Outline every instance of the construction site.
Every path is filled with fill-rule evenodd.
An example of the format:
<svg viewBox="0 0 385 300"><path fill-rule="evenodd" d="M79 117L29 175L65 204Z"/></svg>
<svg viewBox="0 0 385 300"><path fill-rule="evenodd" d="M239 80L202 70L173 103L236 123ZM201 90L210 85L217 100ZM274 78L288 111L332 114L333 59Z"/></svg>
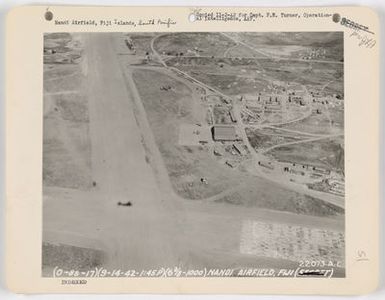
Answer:
<svg viewBox="0 0 385 300"><path fill-rule="evenodd" d="M167 266L185 269L266 267L275 269L296 267L303 259L329 261L336 265L333 277L345 276L344 259L345 244L344 91L343 36L341 32L300 33L214 33L52 33L44 35L43 244L43 275L49 277L54 267L88 269L98 266L136 270Z"/></svg>

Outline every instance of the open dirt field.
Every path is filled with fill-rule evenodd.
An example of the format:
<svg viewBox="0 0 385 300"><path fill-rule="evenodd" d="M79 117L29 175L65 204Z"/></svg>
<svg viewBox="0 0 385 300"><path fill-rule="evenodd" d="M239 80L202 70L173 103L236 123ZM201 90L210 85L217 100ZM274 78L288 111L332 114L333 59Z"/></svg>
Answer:
<svg viewBox="0 0 385 300"><path fill-rule="evenodd" d="M229 185L236 184L240 181L229 168L219 165L203 146L196 146L190 147L184 146L180 146L178 142L179 136L179 127L183 124L188 124L203 123L205 119L204 109L193 98L192 90L187 86L162 73L151 70L134 70L134 80L137 86L151 126L157 144L165 162L171 181L176 192L184 198L191 199L199 199L212 196L224 190ZM163 91L159 93L161 86L171 85L172 89L169 91ZM206 185L200 182L200 178L206 178L210 184ZM154 82L151 86L147 86L147 82Z"/></svg>

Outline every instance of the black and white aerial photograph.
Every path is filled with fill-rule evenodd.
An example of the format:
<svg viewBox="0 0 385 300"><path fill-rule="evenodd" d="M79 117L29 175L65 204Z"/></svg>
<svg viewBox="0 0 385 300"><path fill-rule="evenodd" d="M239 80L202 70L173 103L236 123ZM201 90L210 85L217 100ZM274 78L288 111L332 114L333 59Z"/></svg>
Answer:
<svg viewBox="0 0 385 300"><path fill-rule="evenodd" d="M344 48L344 32L124 32L90 33L54 32L43 35L43 166L42 277L315 277L320 278L345 277Z"/></svg>

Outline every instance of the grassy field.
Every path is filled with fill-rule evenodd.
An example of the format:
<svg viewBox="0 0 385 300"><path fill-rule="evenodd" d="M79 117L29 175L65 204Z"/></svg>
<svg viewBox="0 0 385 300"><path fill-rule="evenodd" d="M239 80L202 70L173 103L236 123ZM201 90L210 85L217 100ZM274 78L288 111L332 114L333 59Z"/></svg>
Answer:
<svg viewBox="0 0 385 300"><path fill-rule="evenodd" d="M236 58L245 57L249 57L262 58L266 57L266 56L243 45L239 44L238 45L234 47L229 49L226 54L226 57L238 57Z"/></svg>
<svg viewBox="0 0 385 300"><path fill-rule="evenodd" d="M343 76L343 64L332 64L315 62L287 61L268 59L258 60L265 71L265 74L277 80L288 82L297 82L298 84L320 86L328 84L331 81L340 80Z"/></svg>
<svg viewBox="0 0 385 300"><path fill-rule="evenodd" d="M343 112L338 113L335 109L329 108L330 116L330 120L326 113L320 114L314 114L300 121L278 126L280 128L295 130L301 131L306 133L321 134L334 134L343 133ZM341 124L336 127L336 123ZM331 122L334 120L334 123Z"/></svg>
<svg viewBox="0 0 385 300"><path fill-rule="evenodd" d="M278 129L279 128L271 127L265 127L260 129L254 130L258 133L265 135L276 135L291 138L301 139L308 138L308 136L304 134L295 133Z"/></svg>
<svg viewBox="0 0 385 300"><path fill-rule="evenodd" d="M54 64L44 64L44 87L46 88L50 80L61 79L62 81L63 77L68 77L72 76L77 75L79 74L79 70L77 65L75 64L69 64L63 65L59 67Z"/></svg>
<svg viewBox="0 0 385 300"><path fill-rule="evenodd" d="M43 242L42 249L42 263L43 277L52 277L52 272L55 267L59 267L67 271L73 270L80 271L84 271L93 270L97 267L102 266L105 259L104 253L100 250L85 248L62 244L57 244L47 243Z"/></svg>
<svg viewBox="0 0 385 300"><path fill-rule="evenodd" d="M313 48L325 48L326 50L325 60L335 60L339 61L343 59L343 32L307 32L309 33L301 32L269 32L269 34L264 33L246 32L237 34L240 38L258 49L263 47L270 46L276 47L281 46L294 46L301 45L302 47Z"/></svg>
<svg viewBox="0 0 385 300"><path fill-rule="evenodd" d="M343 109L339 108L332 108L334 109L329 109L330 117L333 123L333 127L341 131L343 131L344 127L344 113Z"/></svg>
<svg viewBox="0 0 385 300"><path fill-rule="evenodd" d="M275 135L268 134L261 130L257 130L250 128L246 128L246 133L252 147L256 149L262 148L266 148L274 146L279 144L291 142L301 139L293 136Z"/></svg>
<svg viewBox="0 0 385 300"><path fill-rule="evenodd" d="M208 55L223 56L224 52L230 47L236 45L235 43L224 37L218 33L172 33L159 37L155 43L155 47L158 52L161 53L165 52L167 54L174 55L178 53L184 53L184 55L188 55L190 51L198 50L199 55Z"/></svg>
<svg viewBox="0 0 385 300"><path fill-rule="evenodd" d="M262 51L262 53L265 53L269 55L277 56L287 58L296 58L300 57L300 53L301 53L309 49L310 48L302 46L296 45L277 45L279 46L273 45L261 45L263 46L258 46L258 50Z"/></svg>
<svg viewBox="0 0 385 300"><path fill-rule="evenodd" d="M231 124L233 123L231 119L229 114L230 110L230 108L216 105L215 107L214 105L213 111L215 124Z"/></svg>
<svg viewBox="0 0 385 300"><path fill-rule="evenodd" d="M53 109L45 116L44 120L43 159L43 179L44 185L62 187L88 189L91 185L91 163L90 159L91 153L91 148L89 138L89 125L86 102L85 98L70 96L71 97L55 96L53 100L44 99L47 101L53 101Z"/></svg>
<svg viewBox="0 0 385 300"><path fill-rule="evenodd" d="M52 93L57 93L61 91L71 91L79 89L79 83L82 79L81 73L77 71L79 68L73 65L69 69L67 66L57 65L55 68L50 70L44 74L44 88L45 92Z"/></svg>
<svg viewBox="0 0 385 300"><path fill-rule="evenodd" d="M222 58L214 57L216 58L204 57L180 57L178 58L172 58L167 61L167 65L176 67L181 70L187 72L194 73L217 74L227 75L242 76L257 77L255 76L263 71L259 64L257 60L248 58Z"/></svg>
<svg viewBox="0 0 385 300"><path fill-rule="evenodd" d="M67 33L48 33L44 34L44 48L47 49L51 49L55 50L59 52L65 52L69 50L68 43L72 41L72 37L71 34Z"/></svg>
<svg viewBox="0 0 385 300"><path fill-rule="evenodd" d="M338 94L342 96L343 99L344 95L344 89L343 78L340 78L330 83L324 88L324 92L330 95L337 94Z"/></svg>
<svg viewBox="0 0 385 300"><path fill-rule="evenodd" d="M288 190L274 183L265 183L262 189L257 180L255 184L251 184L225 196L215 201L219 203L227 203L233 205L238 205L253 208L261 208L274 210L294 213L304 215L310 215L322 217L332 217L339 216L344 214L344 209L315 198Z"/></svg>
<svg viewBox="0 0 385 300"><path fill-rule="evenodd" d="M71 34L67 33L48 33L44 35L44 54L43 58L45 63L60 64L71 64L77 61L81 58L81 51L78 46L79 46L78 42L72 39Z"/></svg>
<svg viewBox="0 0 385 300"><path fill-rule="evenodd" d="M151 53L151 40L157 35L153 33L130 33L129 36L132 40L134 47L136 51L137 55L144 55L148 52L149 53Z"/></svg>
<svg viewBox="0 0 385 300"><path fill-rule="evenodd" d="M282 113L278 112L266 111L264 113L264 119L263 123L269 123L267 124L275 123L279 123L284 121L285 119L283 117Z"/></svg>
<svg viewBox="0 0 385 300"><path fill-rule="evenodd" d="M304 45L308 46L325 45L334 45L334 43L342 43L343 32L269 32L268 34L265 32L243 32L238 34L240 37L247 38L251 44L276 45Z"/></svg>
<svg viewBox="0 0 385 300"><path fill-rule="evenodd" d="M43 184L46 186L52 186L70 188L88 189L91 185L92 181L91 176L91 148L89 134L88 100L82 92L82 76L79 64L52 64L46 63L44 66L44 92L43 153ZM70 36L66 34L52 34L45 38L45 43L52 47L52 42L51 38L53 35L55 43L60 44L61 38L65 40L65 45L71 41Z"/></svg>
<svg viewBox="0 0 385 300"><path fill-rule="evenodd" d="M335 139L326 139L317 141L309 142L286 146L276 148L269 152L269 154L279 161L283 161L293 163L306 164L316 166L343 173L344 167L344 155L343 138L337 138Z"/></svg>
<svg viewBox="0 0 385 300"><path fill-rule="evenodd" d="M191 76L206 84L211 86L228 95L239 95L245 93L256 93L261 91L265 89L267 84L265 80L258 78L257 76L253 78L241 77L236 75L218 74L209 74L201 72L194 73L190 72Z"/></svg>
<svg viewBox="0 0 385 300"><path fill-rule="evenodd" d="M188 73L195 78L224 92L232 95L258 92L266 90L269 83L268 78L278 82L306 85L314 89L321 90L324 86L324 91L331 95L336 94L343 95L343 65L303 61L288 61L265 58L264 59L234 58L218 58L196 57L181 57L168 60L167 64Z"/></svg>

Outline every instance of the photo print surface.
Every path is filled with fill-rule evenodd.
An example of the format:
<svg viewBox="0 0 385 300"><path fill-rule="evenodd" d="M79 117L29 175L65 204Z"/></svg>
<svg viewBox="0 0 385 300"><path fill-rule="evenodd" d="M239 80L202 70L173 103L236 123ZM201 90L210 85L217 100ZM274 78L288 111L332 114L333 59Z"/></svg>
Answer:
<svg viewBox="0 0 385 300"><path fill-rule="evenodd" d="M115 277L310 277L345 277L344 63L343 32L243 32L65 33L44 33L43 204L42 276ZM318 274L306 273L317 268Z"/></svg>

